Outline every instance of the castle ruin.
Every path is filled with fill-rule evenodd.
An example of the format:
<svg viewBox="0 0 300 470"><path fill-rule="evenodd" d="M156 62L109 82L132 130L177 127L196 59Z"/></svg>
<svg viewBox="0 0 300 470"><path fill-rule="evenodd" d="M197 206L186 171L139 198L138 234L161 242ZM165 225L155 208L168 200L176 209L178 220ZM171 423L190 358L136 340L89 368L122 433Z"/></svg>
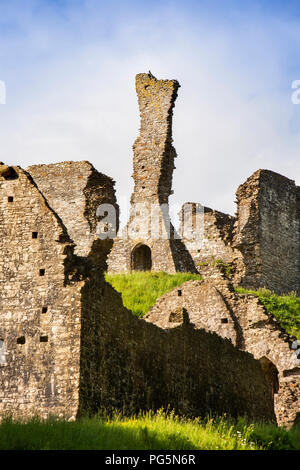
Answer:
<svg viewBox="0 0 300 470"><path fill-rule="evenodd" d="M221 273L214 272L214 277L209 277L202 281L189 281L167 293L159 299L143 319L165 329L177 327L183 322L183 317L179 315L174 316L174 312L185 312L195 328L211 332L215 332L221 337L229 339L234 346L240 350L250 352L261 364L265 371L274 394L276 415L279 423L291 425L295 422L300 411L300 345L293 336L287 334L277 321L266 309L255 295L248 295L236 293L231 282Z"/></svg>
<svg viewBox="0 0 300 470"><path fill-rule="evenodd" d="M131 199L131 212L129 221L122 235L116 238L108 260L108 268L110 273L127 272L133 270L145 270L162 271L173 273L180 271L197 272L190 254L181 240L177 235L170 219L168 202L172 191L172 178L176 153L172 143L172 116L178 89L180 85L176 80L158 80L150 74L137 74L136 79L136 87L141 119L140 133L133 146L134 155L133 164L134 189Z"/></svg>
<svg viewBox="0 0 300 470"><path fill-rule="evenodd" d="M0 417L7 415L21 417L54 415L71 419L103 409L117 408L129 413L169 406L186 415L202 416L209 412L235 416L246 415L255 420L275 420L274 405L278 422L291 425L299 412L300 383L300 359L295 338L287 335L254 295L237 295L233 286L266 287L278 293L300 292L300 188L291 180L268 170L257 170L237 191L237 213L234 217L195 203L188 203L188 217L183 217L184 206L180 214L181 226L178 234L170 221L168 207L176 152L172 144L172 113L179 86L177 80L158 80L150 74L137 74L136 86L141 116L140 134L134 145L134 191L131 198L131 214L123 237L120 232L115 239L100 239L97 234L97 206L108 203L115 208L117 230L119 211L112 179L100 173L88 162L68 162L46 165L36 165L23 169L0 164L0 229L1 233L0 292ZM191 281L163 296L143 319L137 319L123 306L121 296L104 279L105 270L113 273L137 270L198 272L204 276L204 281ZM197 230L197 214L201 214L204 232L193 240L184 237L184 225L189 224ZM144 206L155 219L156 237L142 211ZM159 209L154 215L151 211L153 205Z"/></svg>
<svg viewBox="0 0 300 470"><path fill-rule="evenodd" d="M168 208L168 199L172 191L172 177L176 153L172 143L172 116L179 85L176 80L158 80L150 74L138 74L135 79L141 118L140 134L133 146L134 153L133 166L134 189L131 199L131 215L124 233L115 239L113 248L108 259L108 272L128 272L132 270L141 270L164 271L172 274L177 271L202 272L213 259L229 264L233 273L234 284L254 288L265 287L279 294L294 291L300 296L300 188L296 186L294 181L269 170L258 170L243 184L237 190L237 215L234 217L206 207L194 202L184 204L180 216L181 225L178 236L170 222ZM203 234L191 240L185 237L183 228L183 212L186 225L189 218L194 219L197 213L203 217ZM151 203L167 208L159 214L159 224L151 212ZM163 226L169 223L170 227L167 240L163 238ZM160 228L160 238L155 230L151 232L151 225ZM144 215L139 207L139 203L149 209Z"/></svg>
<svg viewBox="0 0 300 470"><path fill-rule="evenodd" d="M91 415L103 410L120 409L127 413L135 413L140 410L165 408L169 406L178 412L191 416L202 416L212 411L219 414L227 413L234 417L245 414L253 419L275 421L272 391L260 364L249 354L238 350L228 341L215 334L198 331L188 322L169 332L135 317L122 305L121 296L104 279L105 260L113 242L99 240L88 208L93 200L98 198L112 204L116 204L112 180L96 172L88 162L66 162L48 166L44 165L31 169L38 182L40 174L48 182L44 187L45 193L54 184L53 199L45 197L29 173L18 167L0 166L0 239L1 247L0 282L0 417L28 418L34 416L46 418L52 415L71 420L79 416ZM74 184L74 205L67 197L71 194L70 173ZM51 200L57 212L49 205ZM237 370L241 380L236 380ZM74 216L78 225L74 226Z"/></svg>

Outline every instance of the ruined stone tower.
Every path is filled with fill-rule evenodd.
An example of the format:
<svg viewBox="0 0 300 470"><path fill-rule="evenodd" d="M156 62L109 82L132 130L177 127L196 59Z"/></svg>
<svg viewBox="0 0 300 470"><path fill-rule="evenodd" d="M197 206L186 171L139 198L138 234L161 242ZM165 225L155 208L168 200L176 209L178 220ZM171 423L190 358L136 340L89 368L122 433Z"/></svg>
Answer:
<svg viewBox="0 0 300 470"><path fill-rule="evenodd" d="M109 272L127 272L131 270L147 270L172 272L181 271L195 271L193 262L183 243L179 240L169 218L168 200L172 192L172 177L176 152L172 144L172 119L173 109L180 84L175 80L158 80L150 74L142 74L136 75L136 87L141 119L140 133L133 146L134 155L133 164L134 189L131 199L131 208L129 221L125 230L115 240L108 262Z"/></svg>
<svg viewBox="0 0 300 470"><path fill-rule="evenodd" d="M172 177L176 152L172 144L172 116L178 89L180 85L176 80L158 80L147 74L138 74L136 77L136 88L140 112L141 122L140 133L133 146L134 154L133 165L134 169L133 176L135 185L131 200L132 205L141 202L164 204L168 202L169 195L171 194L172 182Z"/></svg>
<svg viewBox="0 0 300 470"><path fill-rule="evenodd" d="M296 186L294 181L272 171L268 170L258 170L239 187L236 194L238 206L233 247L238 249L242 255L243 261L243 268L239 274L238 283L243 286L256 288L265 287L278 293L287 293L294 290L300 296L300 188Z"/></svg>

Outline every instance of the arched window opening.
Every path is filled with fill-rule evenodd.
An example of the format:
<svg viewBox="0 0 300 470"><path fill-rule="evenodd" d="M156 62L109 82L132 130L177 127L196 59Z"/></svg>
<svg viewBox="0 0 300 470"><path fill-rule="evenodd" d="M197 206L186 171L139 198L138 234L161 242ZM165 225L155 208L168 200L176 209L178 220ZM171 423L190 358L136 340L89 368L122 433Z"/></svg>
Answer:
<svg viewBox="0 0 300 470"><path fill-rule="evenodd" d="M261 366L266 378L270 385L272 390L273 395L277 393L278 393L279 388L279 384L278 375L279 375L277 367L266 357L265 356L259 359Z"/></svg>
<svg viewBox="0 0 300 470"><path fill-rule="evenodd" d="M147 271L151 270L152 266L152 262L151 249L146 245L141 244L141 245L136 246L132 252L131 267L132 270L139 271Z"/></svg>
<svg viewBox="0 0 300 470"><path fill-rule="evenodd" d="M6 351L5 344L4 340L0 338L0 366L2 366L7 365L6 360Z"/></svg>

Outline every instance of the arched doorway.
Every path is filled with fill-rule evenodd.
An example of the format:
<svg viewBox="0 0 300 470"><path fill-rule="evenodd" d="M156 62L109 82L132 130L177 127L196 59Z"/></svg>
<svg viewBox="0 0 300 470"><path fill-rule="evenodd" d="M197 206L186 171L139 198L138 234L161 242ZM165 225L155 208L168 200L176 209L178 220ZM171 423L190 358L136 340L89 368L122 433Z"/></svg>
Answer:
<svg viewBox="0 0 300 470"><path fill-rule="evenodd" d="M151 249L146 245L140 244L135 247L132 252L131 257L131 269L137 271L147 271L151 270L152 266L152 264Z"/></svg>
<svg viewBox="0 0 300 470"><path fill-rule="evenodd" d="M279 387L279 382L278 375L279 375L277 367L266 357L264 356L259 359L263 371L266 377L266 378L270 385L272 390L273 395L274 397L274 394L278 393Z"/></svg>

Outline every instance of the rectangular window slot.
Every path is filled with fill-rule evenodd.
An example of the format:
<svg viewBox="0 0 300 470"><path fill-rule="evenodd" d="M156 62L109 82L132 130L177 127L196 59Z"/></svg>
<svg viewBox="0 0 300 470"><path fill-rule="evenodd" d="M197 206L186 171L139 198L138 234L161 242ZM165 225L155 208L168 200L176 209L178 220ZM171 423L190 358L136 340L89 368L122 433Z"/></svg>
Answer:
<svg viewBox="0 0 300 470"><path fill-rule="evenodd" d="M26 341L24 336L20 336L22 337L17 338L17 344L21 344L21 345L25 344Z"/></svg>
<svg viewBox="0 0 300 470"><path fill-rule="evenodd" d="M13 196L9 196L8 198L8 202L11 203L15 200L14 199Z"/></svg>
<svg viewBox="0 0 300 470"><path fill-rule="evenodd" d="M6 358L6 352L4 340L1 337L0 339L0 366L5 366L7 365Z"/></svg>
<svg viewBox="0 0 300 470"><path fill-rule="evenodd" d="M178 290L178 296L182 296L182 291L180 290Z"/></svg>
<svg viewBox="0 0 300 470"><path fill-rule="evenodd" d="M48 342L48 336L40 336L40 342Z"/></svg>
<svg viewBox="0 0 300 470"><path fill-rule="evenodd" d="M222 318L221 321L222 324L227 324L228 323L228 319L226 318Z"/></svg>
<svg viewBox="0 0 300 470"><path fill-rule="evenodd" d="M32 237L33 239L37 239L38 237L38 232L32 232Z"/></svg>
<svg viewBox="0 0 300 470"><path fill-rule="evenodd" d="M47 313L48 309L48 307L42 307L42 312L43 314Z"/></svg>
<svg viewBox="0 0 300 470"><path fill-rule="evenodd" d="M45 269L40 269L39 271L39 275L42 276L46 275L45 274Z"/></svg>

